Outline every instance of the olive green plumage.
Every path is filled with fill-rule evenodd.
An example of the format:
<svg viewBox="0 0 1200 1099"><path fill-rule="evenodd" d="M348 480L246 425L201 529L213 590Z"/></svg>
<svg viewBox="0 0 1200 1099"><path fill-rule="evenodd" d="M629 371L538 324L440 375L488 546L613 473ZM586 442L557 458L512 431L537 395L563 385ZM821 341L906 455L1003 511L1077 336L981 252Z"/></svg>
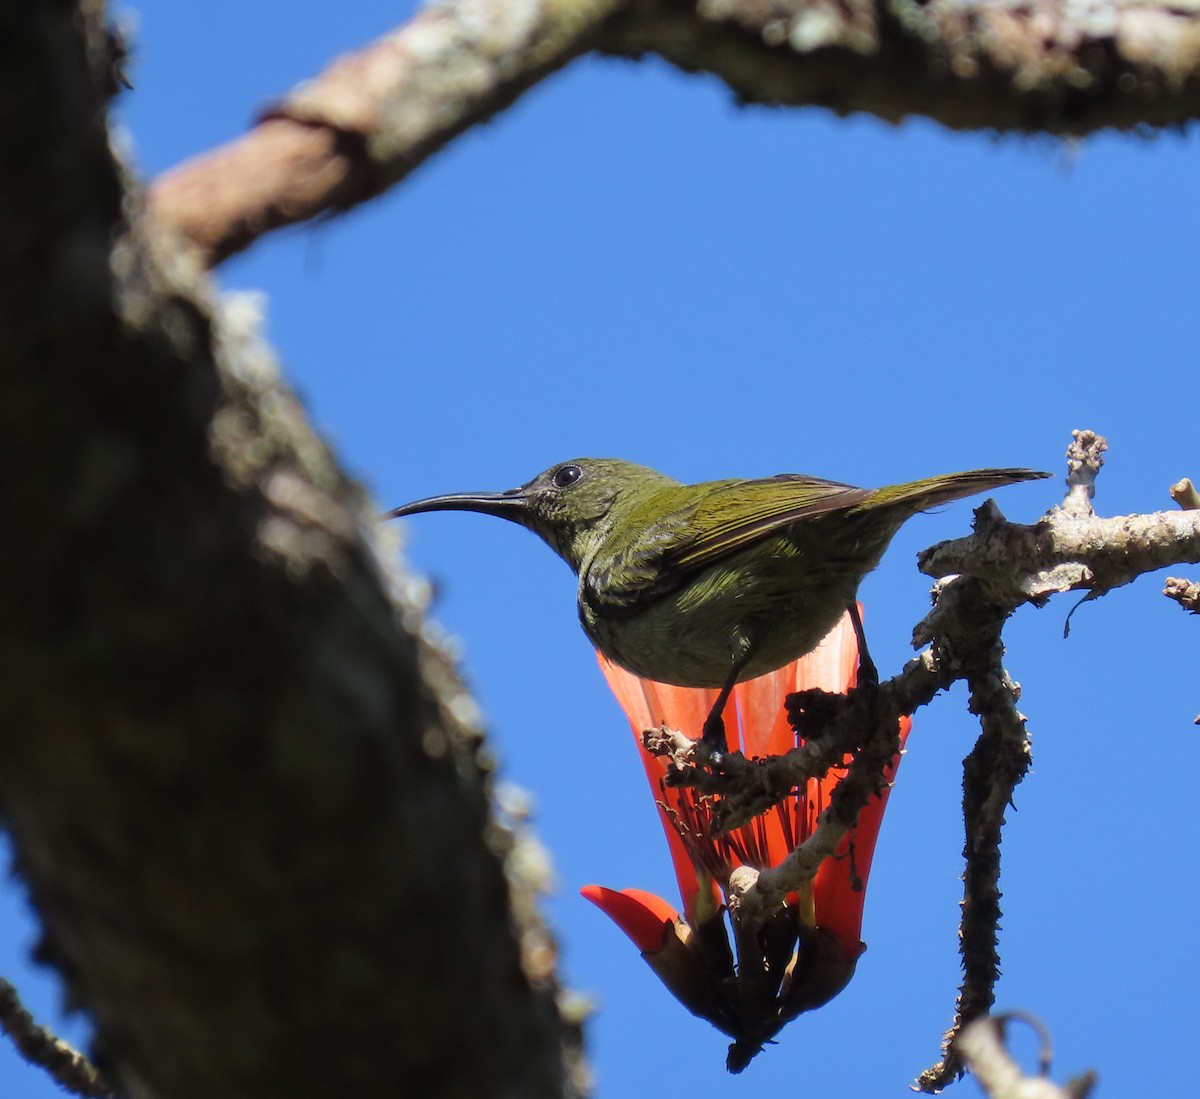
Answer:
<svg viewBox="0 0 1200 1099"><path fill-rule="evenodd" d="M388 517L438 510L466 510L501 516L533 530L564 558L578 576L579 619L593 644L615 662L646 678L692 687L721 687L771 671L812 650L854 600L860 581L875 567L898 528L919 510L1001 486L1049 475L1026 469L992 469L958 473L872 490L801 475L683 484L653 470L616 459L580 458L552 467L521 487L504 493L443 495L396 508Z"/></svg>

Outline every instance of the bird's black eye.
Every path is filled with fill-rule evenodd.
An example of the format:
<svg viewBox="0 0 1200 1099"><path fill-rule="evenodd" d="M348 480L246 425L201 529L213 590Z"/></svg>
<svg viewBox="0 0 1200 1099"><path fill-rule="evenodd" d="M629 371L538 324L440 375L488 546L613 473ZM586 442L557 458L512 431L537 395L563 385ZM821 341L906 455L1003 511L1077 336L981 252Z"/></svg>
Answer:
<svg viewBox="0 0 1200 1099"><path fill-rule="evenodd" d="M568 464L557 469L552 476L552 482L556 488L564 488L576 482L583 475L580 466Z"/></svg>

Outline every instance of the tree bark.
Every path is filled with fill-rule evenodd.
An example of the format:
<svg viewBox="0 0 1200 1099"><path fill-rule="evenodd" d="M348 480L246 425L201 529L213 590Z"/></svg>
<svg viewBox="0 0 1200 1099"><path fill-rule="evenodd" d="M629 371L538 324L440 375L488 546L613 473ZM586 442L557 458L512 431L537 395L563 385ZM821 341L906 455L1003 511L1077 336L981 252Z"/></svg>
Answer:
<svg viewBox="0 0 1200 1099"><path fill-rule="evenodd" d="M423 637L418 585L388 569L367 495L342 475L278 377L247 301L216 302L194 257L148 223L139 191L110 151L104 115L115 62L100 6L45 1L8 6L0 24L6 57L0 115L8 155L0 183L0 365L2 369L0 495L0 805L45 932L39 952L64 975L70 1000L96 1021L98 1059L128 1096L530 1095L571 1095L578 1080L576 1029L559 1015L554 943L536 914L526 837L497 823L473 708L447 656Z"/></svg>

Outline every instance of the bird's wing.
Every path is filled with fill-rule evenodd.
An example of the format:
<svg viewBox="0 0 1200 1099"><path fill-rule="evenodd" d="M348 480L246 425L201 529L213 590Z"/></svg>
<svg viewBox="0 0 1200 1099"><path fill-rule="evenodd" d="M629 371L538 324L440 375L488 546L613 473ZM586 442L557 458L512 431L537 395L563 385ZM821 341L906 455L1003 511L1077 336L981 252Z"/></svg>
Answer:
<svg viewBox="0 0 1200 1099"><path fill-rule="evenodd" d="M798 520L856 505L875 491L801 475L785 474L768 479L716 482L708 494L680 509L665 513L593 561L585 580L589 604L599 614L620 615L631 614L663 595L682 586L692 576Z"/></svg>
<svg viewBox="0 0 1200 1099"><path fill-rule="evenodd" d="M694 524L698 532L694 541L667 555L667 563L691 573L702 570L799 520L850 507L873 494L873 490L804 476L786 474L766 479L747 481L716 491L703 499L697 507Z"/></svg>

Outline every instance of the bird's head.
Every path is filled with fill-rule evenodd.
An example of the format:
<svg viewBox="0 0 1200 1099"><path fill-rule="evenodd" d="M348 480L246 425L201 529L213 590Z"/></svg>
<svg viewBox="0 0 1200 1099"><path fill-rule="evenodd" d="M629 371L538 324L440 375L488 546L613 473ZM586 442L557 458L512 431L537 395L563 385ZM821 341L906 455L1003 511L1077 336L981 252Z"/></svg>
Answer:
<svg viewBox="0 0 1200 1099"><path fill-rule="evenodd" d="M676 484L672 479L651 469L618 459L579 458L554 465L520 487L497 493L458 493L427 498L391 510L384 518L392 518L430 511L455 510L494 515L522 525L542 537L576 572L625 514L629 512L658 489Z"/></svg>

